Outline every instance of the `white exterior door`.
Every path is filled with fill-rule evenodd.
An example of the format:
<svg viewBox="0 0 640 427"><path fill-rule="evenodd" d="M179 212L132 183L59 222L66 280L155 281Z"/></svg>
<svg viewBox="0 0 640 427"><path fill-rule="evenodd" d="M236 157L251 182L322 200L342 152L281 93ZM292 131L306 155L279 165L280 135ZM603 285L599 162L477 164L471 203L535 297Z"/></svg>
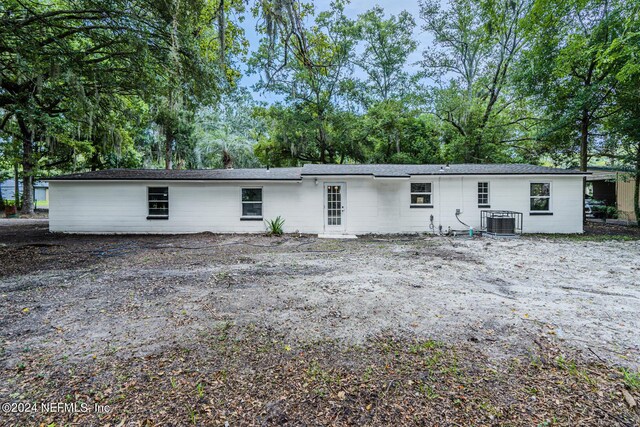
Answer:
<svg viewBox="0 0 640 427"><path fill-rule="evenodd" d="M333 232L340 233L345 231L346 207L346 184L342 183L324 183L324 226L325 232L329 233Z"/></svg>

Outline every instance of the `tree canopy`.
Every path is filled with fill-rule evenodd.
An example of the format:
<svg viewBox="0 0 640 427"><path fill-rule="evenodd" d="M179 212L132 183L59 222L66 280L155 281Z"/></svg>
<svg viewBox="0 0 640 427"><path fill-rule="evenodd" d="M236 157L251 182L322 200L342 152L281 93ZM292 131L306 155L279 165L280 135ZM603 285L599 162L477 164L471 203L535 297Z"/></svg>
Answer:
<svg viewBox="0 0 640 427"><path fill-rule="evenodd" d="M640 64L640 5L620 0L480 0L420 1L417 15L404 11L392 16L379 5L357 15L348 13L348 0L336 0L320 11L314 3L297 0L5 0L0 6L0 177L19 176L25 188L22 212L32 211L32 180L56 173L117 167L184 168L281 166L308 163L369 163L530 162L585 168L591 163L629 166L640 173ZM244 29L254 26L259 42L251 44ZM242 87L246 75L259 79L253 87ZM272 102L255 102L254 94L266 94Z"/></svg>

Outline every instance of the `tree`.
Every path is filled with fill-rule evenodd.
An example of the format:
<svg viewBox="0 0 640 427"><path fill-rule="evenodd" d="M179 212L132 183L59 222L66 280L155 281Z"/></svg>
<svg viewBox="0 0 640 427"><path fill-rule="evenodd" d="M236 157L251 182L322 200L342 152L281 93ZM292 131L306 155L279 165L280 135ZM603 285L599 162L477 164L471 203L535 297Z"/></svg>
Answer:
<svg viewBox="0 0 640 427"><path fill-rule="evenodd" d="M330 10L317 14L314 25L310 28L302 28L299 17L311 12L311 7L290 2L290 15L275 33L268 21L261 29L265 36L250 62L251 70L264 72L262 80L257 84L257 88L267 90L285 98L287 106L277 105L262 111L262 115L269 118L274 127L270 128L269 135L272 147L264 147L265 141L258 152L285 153L287 149L291 158L300 161L330 163L352 157L355 153L339 138L344 135L343 112L339 106L342 94L341 83L350 73L352 66L350 59L355 41L352 21L348 20L344 14L344 2L333 2Z"/></svg>
<svg viewBox="0 0 640 427"><path fill-rule="evenodd" d="M467 162L492 162L497 149L499 155L510 152L510 143L522 141L517 130L511 128L525 126L524 122L531 119L527 116L514 115L522 111L512 108L518 102L513 93L509 91L512 68L524 44L523 23L530 10L529 0L500 1L496 0L453 0L445 11L437 1L424 0L420 2L423 29L434 35L434 48L424 52L423 64L428 75L440 83L440 89L435 90L434 114L449 126L457 134L456 139L464 149L461 160Z"/></svg>
<svg viewBox="0 0 640 427"><path fill-rule="evenodd" d="M167 72L178 61L190 78L179 83L192 100L201 100L200 95L219 91L219 82L234 76L228 67L213 67L209 52L214 49L216 62L220 56L211 38L209 2L190 0L175 0L170 2L85 0L62 0L51 2L26 4L19 1L7 0L0 7L0 130L5 138L20 142L24 193L22 211L28 213L33 211L32 183L35 175L42 170L73 164L80 156L95 157L105 132L113 128L115 116L111 114L123 98L151 99L170 79ZM173 27L171 18L177 16L172 6L181 3L180 25ZM226 42L230 52L235 44ZM224 7L235 2L219 3Z"/></svg>
<svg viewBox="0 0 640 427"><path fill-rule="evenodd" d="M625 4L620 18L624 17L620 32L612 41L609 47L603 54L603 62L617 71L615 75L616 81L613 110L615 114L610 115L605 122L605 129L611 133L610 140L613 140L613 147L609 149L610 155L628 165L632 165L634 172L634 209L637 223L640 227L640 64L638 60L638 47L640 43L640 5Z"/></svg>
<svg viewBox="0 0 640 427"><path fill-rule="evenodd" d="M410 109L401 101L388 100L373 105L356 123L358 130L356 138L361 139L360 144L364 150L365 162L370 163L438 163L442 161L440 150L440 129L431 116L420 115L417 111Z"/></svg>
<svg viewBox="0 0 640 427"><path fill-rule="evenodd" d="M36 3L28 6L16 1L3 2L0 42L0 104L3 114L0 130L8 138L20 141L23 182L23 198L22 211L28 213L33 211L32 187L34 176L40 170L70 162L72 153L91 149L85 135L78 135L77 128L91 129L99 98L132 91L141 81L130 76L145 76L141 52L148 50L144 40L156 31L144 10L131 7L130 14L137 18L135 28L130 25L130 15L122 14L125 5L111 2L71 3L62 2Z"/></svg>
<svg viewBox="0 0 640 427"><path fill-rule="evenodd" d="M259 167L261 163L254 153L254 146L266 130L263 121L253 113L256 106L249 91L242 88L238 89L222 97L221 102L216 105L201 109L196 116L196 154L198 167L219 168L224 166L223 157L226 152L233 163L234 167L241 168Z"/></svg>
<svg viewBox="0 0 640 427"><path fill-rule="evenodd" d="M413 95L415 86L421 75L411 75L406 69L408 58L417 49L417 43L413 38L413 31L416 25L414 19L408 12L404 11L397 16L392 16L387 19L384 18L384 11L379 5L358 17L355 28L355 36L362 45L362 51L355 56L353 63L365 73L366 77L365 81L357 81L354 92L361 103L366 107L373 103L387 101L391 99L406 99Z"/></svg>
<svg viewBox="0 0 640 427"><path fill-rule="evenodd" d="M193 164L194 160L195 137L193 124L197 108L218 101L221 94L232 89L240 73L232 67L232 57L247 51L240 36L242 32L235 22L227 18L231 12L244 12L244 4L242 0L212 0L203 2L190 0L168 0L163 15L170 37L168 49L166 79L160 82L158 90L152 100L154 120L163 139L165 169L171 169L174 155L182 158L176 158L179 164Z"/></svg>
<svg viewBox="0 0 640 427"><path fill-rule="evenodd" d="M608 127L612 129L613 138L616 138L616 157L624 163L633 166L634 184L634 209L637 223L640 227L640 78L635 78L622 81L617 90L616 101L617 107L620 107L619 113L612 117L612 121L608 123Z"/></svg>
<svg viewBox="0 0 640 427"><path fill-rule="evenodd" d="M620 15L624 2L607 0L571 1L560 2L537 0L531 18L529 32L530 46L523 55L519 68L521 72L519 77L521 91L528 96L546 119L545 125L541 130L541 138L551 142L551 150L564 151L573 157L577 154L580 170L586 170L591 157L602 149L605 139L602 134L604 121L616 111L613 107L616 82L614 64L604 60L604 55L620 30Z"/></svg>

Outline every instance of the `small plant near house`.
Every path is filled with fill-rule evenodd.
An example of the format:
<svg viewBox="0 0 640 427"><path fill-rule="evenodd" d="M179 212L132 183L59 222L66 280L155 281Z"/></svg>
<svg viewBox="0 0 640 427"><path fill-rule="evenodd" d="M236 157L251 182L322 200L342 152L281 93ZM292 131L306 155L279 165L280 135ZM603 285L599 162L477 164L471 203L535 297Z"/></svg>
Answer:
<svg viewBox="0 0 640 427"><path fill-rule="evenodd" d="M277 236L281 236L283 233L283 227L285 220L280 216L279 216L274 219L266 221L267 228L268 234Z"/></svg>
<svg viewBox="0 0 640 427"><path fill-rule="evenodd" d="M8 218L12 218L17 216L17 208L16 204L14 200L5 200L4 203L4 212L6 217Z"/></svg>

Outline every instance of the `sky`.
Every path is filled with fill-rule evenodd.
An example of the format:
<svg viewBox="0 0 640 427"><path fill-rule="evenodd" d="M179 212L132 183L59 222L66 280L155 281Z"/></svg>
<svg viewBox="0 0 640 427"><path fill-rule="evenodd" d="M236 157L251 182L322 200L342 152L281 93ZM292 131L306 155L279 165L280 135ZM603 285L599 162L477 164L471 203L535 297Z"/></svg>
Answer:
<svg viewBox="0 0 640 427"><path fill-rule="evenodd" d="M414 31L414 37L419 43L417 49L409 59L408 63L412 64L420 60L422 56L422 51L428 47L432 39L420 29L421 23L419 16L419 5L417 0L379 0L374 2L363 0L352 0L345 8L345 14L350 18L354 19L359 15L363 13L377 5L381 6L385 11L386 16L396 15L405 10L412 14L416 23L416 27ZM252 86L259 81L259 75L248 75L244 66L241 85L251 89L254 97L257 101L261 101L270 103L275 101L276 99L272 94L253 91ZM243 24L246 36L250 44L250 51L253 51L258 45L259 37L254 28L255 22L251 17L247 17ZM331 0L314 0L315 10L318 12L329 9ZM408 65L410 69L417 69L417 66Z"/></svg>

